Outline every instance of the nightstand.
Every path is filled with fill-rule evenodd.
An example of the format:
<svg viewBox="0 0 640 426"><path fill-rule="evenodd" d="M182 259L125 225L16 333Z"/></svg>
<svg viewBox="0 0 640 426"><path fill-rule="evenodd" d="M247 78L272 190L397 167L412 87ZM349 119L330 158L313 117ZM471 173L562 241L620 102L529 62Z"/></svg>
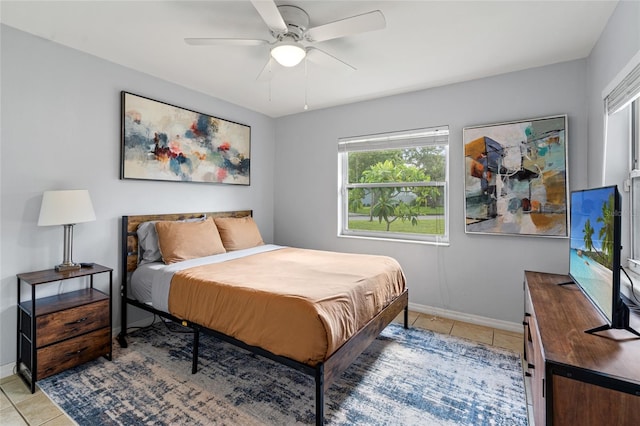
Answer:
<svg viewBox="0 0 640 426"><path fill-rule="evenodd" d="M53 269L17 274L18 295L17 342L17 372L30 387L31 393L35 391L36 382L47 377L101 356L111 360L112 344L112 320L111 316L112 302L112 269L95 263L92 267L84 267L78 270L59 272ZM89 283L82 289L40 298L36 298L36 288L41 285L87 276ZM94 288L94 276L108 273L108 292L106 293ZM31 289L31 300L21 301L21 292L23 284L29 285Z"/></svg>

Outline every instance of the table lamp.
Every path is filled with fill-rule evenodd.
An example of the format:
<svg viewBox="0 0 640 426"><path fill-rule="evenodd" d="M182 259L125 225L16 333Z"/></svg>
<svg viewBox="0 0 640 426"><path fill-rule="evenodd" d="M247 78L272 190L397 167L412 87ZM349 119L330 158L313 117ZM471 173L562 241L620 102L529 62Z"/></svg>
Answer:
<svg viewBox="0 0 640 426"><path fill-rule="evenodd" d="M45 191L43 195L40 213L38 222L38 226L64 225L64 249L63 262L55 267L55 271L63 271L76 270L81 268L80 263L74 263L72 259L73 239L73 226L78 223L93 221L96 219L88 190L64 190L60 191Z"/></svg>

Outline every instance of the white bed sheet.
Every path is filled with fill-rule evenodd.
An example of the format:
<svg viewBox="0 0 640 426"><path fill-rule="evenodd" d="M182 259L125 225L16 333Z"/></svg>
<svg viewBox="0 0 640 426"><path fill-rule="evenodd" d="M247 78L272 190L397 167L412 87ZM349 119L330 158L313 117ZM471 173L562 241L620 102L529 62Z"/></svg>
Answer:
<svg viewBox="0 0 640 426"><path fill-rule="evenodd" d="M132 274L130 284L131 296L140 302L151 305L156 309L169 313L168 306L168 301L171 279L176 272L189 268L206 264L217 263L261 253L280 249L285 247L271 244L267 244L256 247L229 252L221 254L188 260L167 265L160 262L151 263L139 265Z"/></svg>

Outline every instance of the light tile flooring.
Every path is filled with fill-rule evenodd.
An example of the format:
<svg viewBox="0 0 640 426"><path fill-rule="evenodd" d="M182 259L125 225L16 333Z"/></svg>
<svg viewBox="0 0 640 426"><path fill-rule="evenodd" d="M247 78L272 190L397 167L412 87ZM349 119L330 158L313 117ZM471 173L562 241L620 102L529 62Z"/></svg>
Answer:
<svg viewBox="0 0 640 426"><path fill-rule="evenodd" d="M76 424L62 411L41 391L38 388L35 393L31 394L29 389L22 380L17 375L13 375L0 380L0 387L2 391L0 394L0 424L4 426L33 425L59 426Z"/></svg>
<svg viewBox="0 0 640 426"><path fill-rule="evenodd" d="M55 426L68 425L76 424L63 412L39 389L32 395L24 383L19 377L14 375L0 380L0 424L4 426L35 425ZM410 326L420 328L467 339L521 353L523 346L523 334L515 333L471 324L414 312L409 312L409 320ZM394 320L401 323L403 318L402 314Z"/></svg>

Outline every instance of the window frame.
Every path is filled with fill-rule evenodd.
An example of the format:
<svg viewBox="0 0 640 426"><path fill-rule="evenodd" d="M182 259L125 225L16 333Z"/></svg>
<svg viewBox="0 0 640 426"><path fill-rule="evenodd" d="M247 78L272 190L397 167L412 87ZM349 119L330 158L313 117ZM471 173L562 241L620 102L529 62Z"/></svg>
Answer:
<svg viewBox="0 0 640 426"><path fill-rule="evenodd" d="M338 138L338 237L356 238L442 245L449 245L449 171L450 167L449 144L449 126L440 126L436 127L425 128L353 137ZM439 187L443 196L444 222L443 234L428 234L359 230L349 229L349 190L357 188L374 188L379 187ZM368 152L421 147L441 147L445 156L444 167L444 181L396 182L364 183L350 183L348 154L355 152Z"/></svg>
<svg viewBox="0 0 640 426"><path fill-rule="evenodd" d="M630 189L629 203L630 219L629 224L631 232L630 239L630 257L627 262L629 269L637 274L640 274L640 211L636 211L635 207L640 206L640 193L636 193L633 189L640 185L640 96L631 103L631 113L630 152L631 156L629 178L628 184Z"/></svg>
<svg viewBox="0 0 640 426"><path fill-rule="evenodd" d="M629 194L627 198L628 202L630 217L627 223L630 229L630 249L626 264L629 270L640 275L640 247L634 239L634 235L640 235L640 219L634 221L634 217L640 213L634 210L634 201L633 186L640 177L640 122L640 100L640 52L639 50L602 92L602 97L604 101L605 133L605 143L604 156L606 156L608 131L607 126L609 117L629 107L628 149L629 158L628 169L624 183L624 192ZM606 181L606 165L603 169L602 182Z"/></svg>

